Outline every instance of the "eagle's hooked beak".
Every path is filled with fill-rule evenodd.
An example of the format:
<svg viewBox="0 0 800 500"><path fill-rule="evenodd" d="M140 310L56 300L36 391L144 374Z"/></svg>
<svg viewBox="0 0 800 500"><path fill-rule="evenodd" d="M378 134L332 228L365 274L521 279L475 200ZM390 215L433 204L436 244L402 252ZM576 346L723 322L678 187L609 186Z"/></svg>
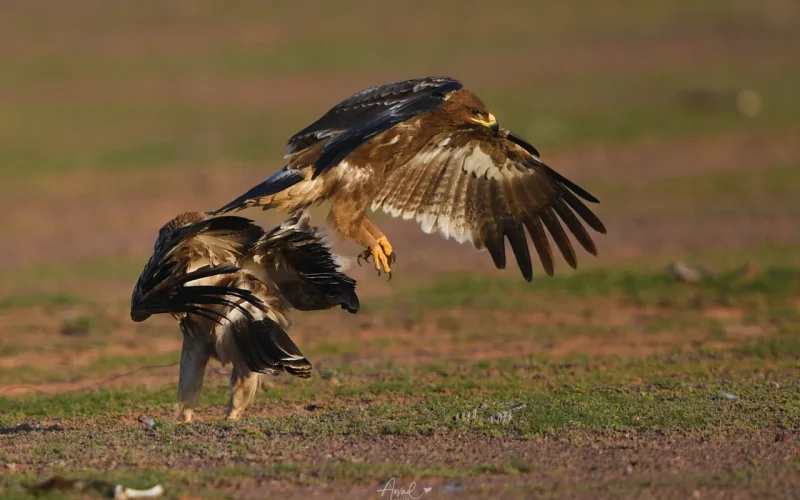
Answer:
<svg viewBox="0 0 800 500"><path fill-rule="evenodd" d="M495 116L494 115L490 113L488 117L489 119L488 123L490 128L496 136L499 132L499 124Z"/></svg>

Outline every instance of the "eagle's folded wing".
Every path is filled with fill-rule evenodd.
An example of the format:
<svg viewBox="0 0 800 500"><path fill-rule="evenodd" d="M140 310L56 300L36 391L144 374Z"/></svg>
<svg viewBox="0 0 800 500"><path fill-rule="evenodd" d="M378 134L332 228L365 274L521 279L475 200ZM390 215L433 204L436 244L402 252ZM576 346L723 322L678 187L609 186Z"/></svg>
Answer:
<svg viewBox="0 0 800 500"><path fill-rule="evenodd" d="M427 234L438 231L446 238L452 238L459 242L470 241L478 249L488 249L497 268L505 268L504 237L508 239L522 273L529 282L532 278L531 259L523 226L527 228L545 270L551 277L555 271L552 253L545 231L549 232L568 264L574 268L578 265L576 255L562 223L588 252L597 255L596 245L582 223L601 233L605 233L605 227L599 219L580 199L595 203L597 199L541 162L533 146L504 130L498 137L484 127L464 127L440 133L405 164L388 172L380 191L373 201L372 210L381 209L395 217L417 220Z"/></svg>

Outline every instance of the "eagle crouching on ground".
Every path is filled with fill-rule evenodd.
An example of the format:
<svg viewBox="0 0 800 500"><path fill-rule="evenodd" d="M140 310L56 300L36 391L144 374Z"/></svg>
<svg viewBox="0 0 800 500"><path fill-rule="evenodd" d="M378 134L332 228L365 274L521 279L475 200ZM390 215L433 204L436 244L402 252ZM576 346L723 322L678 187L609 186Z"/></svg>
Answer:
<svg viewBox="0 0 800 500"><path fill-rule="evenodd" d="M179 215L161 228L154 250L133 291L131 302L131 319L137 322L143 321L153 314L170 313L179 321L184 337L181 354L178 395L181 421L190 422L202 388L204 372L210 358L215 358L224 364L232 364L230 401L226 418L239 419L253 400L263 373L277 374L284 371L299 377L309 378L312 366L286 332L291 323L289 309L320 310L340 306L353 314L360 308L355 289L356 282L340 272L336 259L316 229L309 225L307 216L297 214L268 233L248 219L234 216L211 217L198 213L190 212Z"/></svg>
<svg viewBox="0 0 800 500"><path fill-rule="evenodd" d="M437 232L461 243L469 241L478 249L487 249L498 269L506 267L505 238L509 242L521 272L528 282L533 274L525 228L530 236L546 274L554 275L553 255L546 233L551 236L567 263L575 269L578 261L564 225L584 249L596 256L597 248L583 223L600 233L607 232L603 224L583 201L598 203L596 198L543 163L535 147L502 127L477 95L463 88L459 81L446 77L427 77L372 87L347 98L288 141L287 166L213 214L257 206L295 211L330 199L333 203L327 220L336 232L367 247L359 258L373 258L377 271L390 273L396 255L387 238L366 216L367 209L381 210L395 217L417 221L426 233Z"/></svg>

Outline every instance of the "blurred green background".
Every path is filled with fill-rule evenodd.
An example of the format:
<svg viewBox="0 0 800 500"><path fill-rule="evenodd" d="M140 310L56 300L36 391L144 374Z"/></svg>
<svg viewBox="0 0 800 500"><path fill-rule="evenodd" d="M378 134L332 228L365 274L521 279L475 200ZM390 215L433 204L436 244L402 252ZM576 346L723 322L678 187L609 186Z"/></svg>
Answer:
<svg viewBox="0 0 800 500"><path fill-rule="evenodd" d="M550 165L580 182L604 201L598 211L612 231L598 243L608 259L713 248L746 248L797 243L795 188L799 186L797 133L800 128L799 6L790 0L559 2L326 2L269 4L265 2L158 1L128 2L77 0L70 2L9 1L0 20L0 166L3 177L0 228L15 236L4 239L5 268L102 257L141 259L149 249L156 228L179 211L214 209L280 167L286 139L345 97L368 86L423 75L442 74L457 77L484 99L502 124L534 142ZM454 250L467 270L488 260L462 249ZM401 246L413 267L426 261L416 245ZM437 246L436 239L408 230L408 242Z"/></svg>
<svg viewBox="0 0 800 500"><path fill-rule="evenodd" d="M431 74L454 75L483 97L504 123L530 138L546 155L589 144L625 144L680 137L707 136L734 130L769 130L796 124L800 116L797 5L790 0L641 2L637 1L487 2L456 1L387 3L373 2L260 2L160 1L126 2L78 0L67 2L9 2L0 21L0 166L4 175L14 176L90 169L101 170L212 166L224 162L267 171L279 167L284 140L347 95L373 84ZM704 89L733 92L750 88L762 98L757 116L748 119L723 106L713 112L689 113L676 99L677 92Z"/></svg>

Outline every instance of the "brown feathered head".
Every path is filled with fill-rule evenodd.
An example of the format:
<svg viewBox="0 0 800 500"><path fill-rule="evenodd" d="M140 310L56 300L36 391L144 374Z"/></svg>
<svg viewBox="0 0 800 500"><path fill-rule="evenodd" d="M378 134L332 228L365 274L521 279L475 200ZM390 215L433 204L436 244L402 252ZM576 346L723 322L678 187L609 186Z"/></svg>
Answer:
<svg viewBox="0 0 800 500"><path fill-rule="evenodd" d="M198 212L185 212L180 214L165 224L159 231L159 236L156 243L158 246L158 242L171 234L179 228L204 221L208 217Z"/></svg>
<svg viewBox="0 0 800 500"><path fill-rule="evenodd" d="M478 96L466 89L461 89L452 93L446 101L440 107L442 113L446 114L453 120L460 123L474 123L489 128L496 134L499 132L499 124L494 115L490 112L485 104Z"/></svg>

